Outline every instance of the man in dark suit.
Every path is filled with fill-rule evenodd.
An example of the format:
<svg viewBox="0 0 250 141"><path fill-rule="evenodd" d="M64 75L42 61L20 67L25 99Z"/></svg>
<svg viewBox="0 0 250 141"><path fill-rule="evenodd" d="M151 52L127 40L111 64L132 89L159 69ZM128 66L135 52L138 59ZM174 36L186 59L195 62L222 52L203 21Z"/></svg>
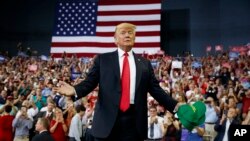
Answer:
<svg viewBox="0 0 250 141"><path fill-rule="evenodd" d="M43 117L48 119L49 123L51 121L54 115L53 110L55 106L55 105L54 101L47 101L47 107L45 108L48 108L44 111L39 111L38 113L34 118L33 126L30 130L30 138L34 138L33 137L36 133L35 129L34 131L35 127L36 123L37 123L38 119Z"/></svg>
<svg viewBox="0 0 250 141"><path fill-rule="evenodd" d="M36 131L37 131L40 133L36 135L32 138L32 141L54 141L54 140L50 134L48 130L50 124L49 123L48 119L46 118L39 118L36 124Z"/></svg>
<svg viewBox="0 0 250 141"><path fill-rule="evenodd" d="M226 114L224 113L223 112L223 116L217 121L215 126L214 127L215 131L217 131L217 135L214 140L215 141L225 141L223 140L229 141L233 139L230 139L230 133L234 133L230 130L232 130L231 126L234 125L240 125L240 121L236 118L237 114L236 108L232 107L230 108L229 108Z"/></svg>
<svg viewBox="0 0 250 141"><path fill-rule="evenodd" d="M149 61L142 57L135 55L132 50L135 40L135 32L136 26L129 23L122 23L116 26L114 38L115 44L119 47L116 51L99 55L95 58L94 63L86 79L77 85L73 87L64 82L60 82L61 86L54 89L55 91L68 96L76 95L79 98L86 96L99 85L99 93L95 108L95 112L92 125L92 134L95 138L96 141L108 141L112 140L117 141L141 141L147 138L147 94L148 92L161 104L168 110L172 112L178 107L177 102L170 97L159 85L159 83L155 77L150 61Z"/></svg>

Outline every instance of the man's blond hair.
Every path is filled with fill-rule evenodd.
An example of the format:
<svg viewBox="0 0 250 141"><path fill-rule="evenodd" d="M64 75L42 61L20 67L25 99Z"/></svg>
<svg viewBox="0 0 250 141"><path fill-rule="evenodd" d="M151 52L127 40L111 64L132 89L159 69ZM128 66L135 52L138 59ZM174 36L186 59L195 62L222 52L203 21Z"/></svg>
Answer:
<svg viewBox="0 0 250 141"><path fill-rule="evenodd" d="M136 28L137 27L133 24L129 23L120 23L122 24L118 24L115 29L115 34L119 29L124 28L129 28L133 29L134 32Z"/></svg>

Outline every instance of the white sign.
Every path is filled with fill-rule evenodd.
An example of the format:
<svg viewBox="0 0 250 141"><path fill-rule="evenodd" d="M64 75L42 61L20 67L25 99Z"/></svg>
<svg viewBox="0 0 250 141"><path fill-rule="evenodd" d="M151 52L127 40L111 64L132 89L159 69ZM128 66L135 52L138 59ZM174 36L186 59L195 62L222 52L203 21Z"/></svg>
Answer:
<svg viewBox="0 0 250 141"><path fill-rule="evenodd" d="M178 68L179 69L183 68L182 67L182 62L180 61L172 61L172 69Z"/></svg>

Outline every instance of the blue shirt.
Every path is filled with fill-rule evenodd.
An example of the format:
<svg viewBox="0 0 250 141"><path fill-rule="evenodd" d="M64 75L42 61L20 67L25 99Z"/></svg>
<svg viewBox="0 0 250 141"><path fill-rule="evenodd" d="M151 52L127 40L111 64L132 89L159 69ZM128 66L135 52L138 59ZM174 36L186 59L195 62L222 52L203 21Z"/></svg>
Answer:
<svg viewBox="0 0 250 141"><path fill-rule="evenodd" d="M210 123L214 123L218 120L218 116L213 106L206 104L206 110L205 117L206 115L205 124L206 122Z"/></svg>
<svg viewBox="0 0 250 141"><path fill-rule="evenodd" d="M18 118L16 118L13 120L12 127L16 128L15 129L15 136L28 136L29 134L29 129L31 129L33 125L33 121L31 119L27 119L20 117Z"/></svg>
<svg viewBox="0 0 250 141"><path fill-rule="evenodd" d="M187 139L187 141L203 141L203 136L201 136L198 134L196 129L194 129L190 132L188 132ZM206 128L205 127L205 125L203 124L198 127Z"/></svg>

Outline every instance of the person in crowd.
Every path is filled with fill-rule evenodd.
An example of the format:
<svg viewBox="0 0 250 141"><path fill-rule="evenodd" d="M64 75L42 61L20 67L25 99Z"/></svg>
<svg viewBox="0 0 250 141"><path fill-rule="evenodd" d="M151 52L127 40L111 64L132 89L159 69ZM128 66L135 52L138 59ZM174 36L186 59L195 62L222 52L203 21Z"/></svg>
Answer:
<svg viewBox="0 0 250 141"><path fill-rule="evenodd" d="M217 105L213 98L214 97L207 97L205 101L206 109L206 111L205 116L206 114L205 123L205 132L204 139L206 136L209 140L213 141L215 137L217 134L217 133L214 129L215 124L218 119L219 119L220 113L220 109ZM204 140L206 140L205 138Z"/></svg>
<svg viewBox="0 0 250 141"><path fill-rule="evenodd" d="M225 89L221 82L221 80L218 76L216 79L215 77L215 86L218 90L217 95L217 97L220 97L221 96L224 89ZM218 99L214 101L216 102L217 104L219 100L220 99Z"/></svg>
<svg viewBox="0 0 250 141"><path fill-rule="evenodd" d="M250 108L250 89L246 90L247 91L243 94L242 99L242 116L244 120L246 116L248 111Z"/></svg>
<svg viewBox="0 0 250 141"><path fill-rule="evenodd" d="M31 89L29 84L26 80L22 80L20 83L20 84L17 89L18 89L18 95L22 95L26 97L27 97L30 92Z"/></svg>
<svg viewBox="0 0 250 141"><path fill-rule="evenodd" d="M15 133L14 141L29 141L29 130L32 128L33 122L28 116L27 111L27 107L21 107L20 112L18 112L18 113L13 121L12 125L13 129L14 127Z"/></svg>
<svg viewBox="0 0 250 141"><path fill-rule="evenodd" d="M222 117L217 121L215 126L214 127L215 131L217 131L217 135L214 140L215 141L228 141L229 139L229 134L230 126L233 124L240 124L240 122L235 118L237 115L237 113L236 108L229 108L227 113L222 115Z"/></svg>
<svg viewBox="0 0 250 141"><path fill-rule="evenodd" d="M83 98L82 103L86 109L84 116L82 117L83 129L83 137L84 139L82 140L89 141L93 141L94 139L94 138L91 134L91 129L93 120L94 112L94 105L92 105L90 100L86 98Z"/></svg>
<svg viewBox="0 0 250 141"><path fill-rule="evenodd" d="M63 114L65 118L65 124L68 126L66 127L70 127L71 121L75 114L76 114L75 107L73 101L68 101L66 104L66 108L63 112Z"/></svg>
<svg viewBox="0 0 250 141"><path fill-rule="evenodd" d="M203 123L202 125L196 126L193 130L188 132L187 136L186 141L203 141L203 136L205 133L205 126Z"/></svg>
<svg viewBox="0 0 250 141"><path fill-rule="evenodd" d="M14 137L14 131L13 133L12 123L15 117L12 115L10 115L11 109L12 111L12 107L11 105L7 105L3 108L5 109L3 114L0 114L0 141L13 141Z"/></svg>
<svg viewBox="0 0 250 141"><path fill-rule="evenodd" d="M165 92L159 85L159 83L155 77L153 69L150 62L143 57L135 55L132 50L135 40L135 32L136 26L129 23L122 23L116 26L114 38L115 40L115 44L119 47L116 51L99 55L95 57L92 69L90 70L86 79L74 87L64 82L60 82L61 86L53 88L57 92L69 96L77 96L78 99L87 95L99 85L99 90L98 99L96 103L95 112L93 120L93 124L91 129L96 141L114 140L125 141L139 141L147 138L147 91L162 105L169 111L173 112L178 109L177 101L167 94Z"/></svg>
<svg viewBox="0 0 250 141"><path fill-rule="evenodd" d="M250 109L249 109L245 118L242 122L242 125L250 125Z"/></svg>
<svg viewBox="0 0 250 141"><path fill-rule="evenodd" d="M219 76L221 79L222 85L224 85L224 87L227 87L228 82L230 78L230 73L228 68L223 66L220 72Z"/></svg>
<svg viewBox="0 0 250 141"><path fill-rule="evenodd" d="M43 89L42 88L41 95L46 98L47 98L47 97L52 95L53 92L52 91L53 84L52 80L49 80Z"/></svg>
<svg viewBox="0 0 250 141"><path fill-rule="evenodd" d="M54 141L53 137L51 136L49 130L48 132L49 124L50 124L48 119L43 117L41 118L39 118L36 124L36 128L35 128L38 133L38 134L35 135L32 139L32 141Z"/></svg>
<svg viewBox="0 0 250 141"><path fill-rule="evenodd" d="M7 96L6 103L0 106L0 113L4 112L5 106L10 105L12 108L11 112L9 113L14 116L15 116L18 110L18 109L14 104L13 96Z"/></svg>
<svg viewBox="0 0 250 141"><path fill-rule="evenodd" d="M77 112L72 119L71 122L69 130L69 135L68 133L69 139L69 141L81 141L83 133L82 134L83 130L82 118L86 110L86 108L82 105L78 105L76 108L76 112Z"/></svg>
<svg viewBox="0 0 250 141"><path fill-rule="evenodd" d="M237 118L240 122L242 119L242 118L240 114L241 113L241 109L238 107L237 106L237 102L238 100L235 95L231 94L228 94L228 96L226 100L224 100L226 101L222 103L223 107L221 110L223 115L224 112L226 114L228 111L228 109L233 108L235 108L237 113L237 116L234 118Z"/></svg>
<svg viewBox="0 0 250 141"><path fill-rule="evenodd" d="M181 126L179 120L176 119L172 113L166 110L166 112L164 118L164 122L163 141L178 141L180 140L181 130Z"/></svg>
<svg viewBox="0 0 250 141"><path fill-rule="evenodd" d="M53 110L55 107L55 103L53 101L49 101L47 104L47 110L46 111L42 111L38 112L37 116L36 114L36 119L37 119L41 117L45 117L49 119L49 121L51 121L53 117L54 113Z"/></svg>
<svg viewBox="0 0 250 141"><path fill-rule="evenodd" d="M163 136L164 128L164 122L163 118L157 115L157 108L155 106L151 106L150 108L149 106L149 110L150 116L148 118L148 137L147 141L155 140L156 141L161 141Z"/></svg>
<svg viewBox="0 0 250 141"><path fill-rule="evenodd" d="M51 120L50 125L50 130L49 130L51 134L51 135L55 141L67 141L67 137L66 135L68 128L63 117L62 110L58 108L55 108L54 115L55 115L53 119Z"/></svg>
<svg viewBox="0 0 250 141"><path fill-rule="evenodd" d="M206 88L206 93L205 97L209 97L209 96L213 98L215 100L213 101L218 101L217 95L218 91L218 89L216 85L214 83L214 78L210 78L207 89Z"/></svg>
<svg viewBox="0 0 250 141"><path fill-rule="evenodd" d="M39 89L38 87L34 93L34 91L30 93L32 93L31 101L33 101L37 107L39 111L40 111L42 107L43 107L47 104L47 100L45 96L42 95L40 87Z"/></svg>
<svg viewBox="0 0 250 141"><path fill-rule="evenodd" d="M25 100L23 101L21 106L24 107L28 108L27 113L28 117L33 121L34 121L34 117L37 115L38 111L38 109L34 103L35 102L31 102L27 100ZM19 115L21 111L19 110L17 113L17 115Z"/></svg>
<svg viewBox="0 0 250 141"><path fill-rule="evenodd" d="M0 105L4 105L6 101L7 97L7 91L6 90L2 90L0 94Z"/></svg>
<svg viewBox="0 0 250 141"><path fill-rule="evenodd" d="M194 83L190 83L188 86L188 90L186 91L185 96L187 100L188 103L192 102L194 97L195 97L195 92L194 91L195 87L196 87Z"/></svg>
<svg viewBox="0 0 250 141"><path fill-rule="evenodd" d="M34 121L34 117L38 114L39 111L37 106L36 106L34 102L29 102L28 109L27 113L29 118L33 120L31 121Z"/></svg>
<svg viewBox="0 0 250 141"><path fill-rule="evenodd" d="M46 98L47 100L46 99L47 103L54 103L54 107L58 105L55 104L55 102L52 97L53 96L49 96ZM48 106L47 105L43 107L42 107L40 111L41 112L47 111L48 110Z"/></svg>
<svg viewBox="0 0 250 141"><path fill-rule="evenodd" d="M54 101L48 101L47 104L46 109L43 111L39 111L34 118L33 126L31 130L30 131L30 138L32 138L36 133L35 126L39 118L43 117L48 119L49 121L50 122L54 116L54 112L53 109L55 108L55 104Z"/></svg>

